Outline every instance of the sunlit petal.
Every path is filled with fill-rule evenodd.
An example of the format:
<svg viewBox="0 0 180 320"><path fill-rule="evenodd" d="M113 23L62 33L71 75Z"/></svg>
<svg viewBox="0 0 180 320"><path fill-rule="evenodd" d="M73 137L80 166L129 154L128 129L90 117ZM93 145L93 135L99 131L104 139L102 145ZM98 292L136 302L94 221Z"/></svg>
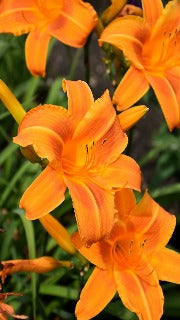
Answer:
<svg viewBox="0 0 180 320"><path fill-rule="evenodd" d="M159 14L158 11L158 6L156 6L156 2L160 2L159 7L162 7L162 1L160 0L156 0L152 2L151 1L153 8L154 6L154 12L153 14L155 18L158 13L159 17L159 18L153 28L151 38L154 41L159 39L163 37L164 33L168 36L177 29L179 29L180 25L180 21L179 17L180 13L180 4L179 0L177 0L169 1L163 11L163 13L161 8ZM143 0L144 3L147 2L147 7L149 7L149 1L147 0ZM153 17L154 21L156 20Z"/></svg>
<svg viewBox="0 0 180 320"><path fill-rule="evenodd" d="M111 127L114 122L116 117L116 113L114 109L109 95L109 91L107 89L102 96L98 99L95 102L79 123L75 131L73 138L73 140L80 140L86 144L100 139Z"/></svg>
<svg viewBox="0 0 180 320"><path fill-rule="evenodd" d="M63 81L62 85L65 92L67 91L68 101L68 108L69 114L70 112L73 117L73 118L77 123L83 118L86 113L90 108L94 102L94 99L91 91L88 85L83 81L75 81L63 80Z"/></svg>
<svg viewBox="0 0 180 320"><path fill-rule="evenodd" d="M97 24L97 16L95 11L91 5L82 1L76 0L70 0L66 1L63 1L63 7L61 13L57 19L49 26L49 31L51 35L55 37L59 40L68 45L75 47L82 47L85 43L86 39L89 34Z"/></svg>
<svg viewBox="0 0 180 320"><path fill-rule="evenodd" d="M57 133L50 129L44 127L38 126L32 126L34 127L29 127L24 129L19 132L18 136L14 137L13 142L17 143L23 147L25 147L29 145L33 145L34 149L40 158L47 158L50 162L54 161L57 165L58 167L58 160L59 162L62 154L63 146L63 141L59 135Z"/></svg>
<svg viewBox="0 0 180 320"><path fill-rule="evenodd" d="M93 147L94 157L94 163L96 163L97 167L101 168L114 162L124 150L128 144L128 140L127 135L123 132L117 117L116 118L110 129L104 134L100 140L94 143L94 149Z"/></svg>
<svg viewBox="0 0 180 320"><path fill-rule="evenodd" d="M175 283L180 283L180 274L179 270L180 262L180 254L174 251L167 248L162 248L156 255L152 257L151 262L152 265L155 269L159 279L165 281L167 281Z"/></svg>
<svg viewBox="0 0 180 320"><path fill-rule="evenodd" d="M32 15L34 18L34 5L32 0L27 0L25 1L21 0L13 1L1 0L0 5L0 33L4 33L5 32L14 34L16 36L21 35L19 34L27 33L33 30L35 26L31 23L32 19Z"/></svg>
<svg viewBox="0 0 180 320"><path fill-rule="evenodd" d="M149 254L147 255L157 252L166 245L170 238L174 230L176 221L175 216L167 212L154 201L147 192L146 192L141 201L137 205L131 213L131 220L137 233L143 234L144 240L145 240L145 244L143 249L144 253Z"/></svg>
<svg viewBox="0 0 180 320"><path fill-rule="evenodd" d="M74 124L71 116L65 108L53 105L48 105L46 104L42 106L39 106L30 110L25 116L19 126L18 131L19 132L24 129L30 127L35 126L39 126L51 129L51 130L56 132L62 139L64 141L65 141L70 138L71 138L74 128Z"/></svg>
<svg viewBox="0 0 180 320"><path fill-rule="evenodd" d="M95 269L91 275L81 293L80 298L76 306L75 314L76 312L77 319L81 320L86 319L90 319L95 316L101 311L104 309L104 308L109 302L112 299L116 292L116 285L114 280L112 271L97 269L99 268L95 268Z"/></svg>
<svg viewBox="0 0 180 320"><path fill-rule="evenodd" d="M145 77L144 72L137 69L132 66L128 70L115 91L113 98L113 102L117 104L118 111L119 110L123 110L127 108L128 108L135 103L148 91L149 87L148 81L147 81Z"/></svg>
<svg viewBox="0 0 180 320"><path fill-rule="evenodd" d="M136 199L134 194L132 190L130 189L124 188L115 193L115 201L116 207L118 211L120 217L129 215L132 210L136 205Z"/></svg>
<svg viewBox="0 0 180 320"><path fill-rule="evenodd" d="M155 0L151 1L147 0L142 0L143 11L143 15L145 19L151 27L153 27L158 18L161 16L163 9L163 5L161 0Z"/></svg>
<svg viewBox="0 0 180 320"><path fill-rule="evenodd" d="M92 244L90 248L86 247L82 241L78 232L76 232L72 237L72 241L75 246L80 253L84 256L92 263L98 266L99 268L104 269L112 269L113 263L112 249L110 244L108 242L100 241Z"/></svg>
<svg viewBox="0 0 180 320"><path fill-rule="evenodd" d="M140 320L149 320L160 319L163 312L163 294L156 274L150 266L145 268L148 273L147 275L143 275L137 276L133 271L129 270L121 270L117 262L114 270L114 274L118 292L122 301L126 307L137 314Z"/></svg>
<svg viewBox="0 0 180 320"><path fill-rule="evenodd" d="M75 212L79 231L83 242L89 245L103 238L109 234L112 228L114 221L114 200L113 193L109 190L105 190L100 186L97 185L89 179L85 178L81 180L74 181L67 178L67 175L65 180L69 190L71 196L73 201L73 205Z"/></svg>
<svg viewBox="0 0 180 320"><path fill-rule="evenodd" d="M152 74L146 73L146 78L149 82L154 90L155 93L159 102L165 117L169 128L171 130L175 127L179 127L180 125L180 108L178 103L176 94L171 84L165 77L161 75Z"/></svg>
<svg viewBox="0 0 180 320"><path fill-rule="evenodd" d="M141 56L143 44L149 36L150 32L148 27L145 22L141 17L133 16L126 16L114 20L111 24L110 23L103 32L99 40L99 43L106 42L111 44L115 46L124 52L124 54L127 58L129 60L133 63L133 65L139 69L143 69L143 65L142 63Z"/></svg>
<svg viewBox="0 0 180 320"><path fill-rule="evenodd" d="M116 161L110 164L105 168L104 169L103 177L108 185L112 185L115 188L123 188L123 187L127 188L131 188L135 190L140 191L141 177L140 169L136 162L131 158L125 155L121 155Z"/></svg>
<svg viewBox="0 0 180 320"><path fill-rule="evenodd" d="M47 57L48 45L50 40L50 36L46 33L40 32L39 30L35 30L30 32L26 40L25 47L25 53L27 66L31 73L35 76L40 76L44 77L45 75L45 70ZM32 51L32 47L33 49L33 54Z"/></svg>
<svg viewBox="0 0 180 320"><path fill-rule="evenodd" d="M63 180L62 173L55 170L48 166L47 166L45 170L41 173L29 187L25 192L20 201L20 207L25 209L27 219L33 220L39 218L44 215L45 215L51 211L64 201L64 193L66 189L66 186Z"/></svg>

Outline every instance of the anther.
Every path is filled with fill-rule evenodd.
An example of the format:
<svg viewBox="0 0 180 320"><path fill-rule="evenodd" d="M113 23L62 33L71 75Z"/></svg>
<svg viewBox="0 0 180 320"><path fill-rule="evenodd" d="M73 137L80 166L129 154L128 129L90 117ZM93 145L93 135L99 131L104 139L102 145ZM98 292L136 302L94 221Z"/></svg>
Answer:
<svg viewBox="0 0 180 320"><path fill-rule="evenodd" d="M129 254L133 253L132 252L132 248L134 241L132 239L130 242Z"/></svg>
<svg viewBox="0 0 180 320"><path fill-rule="evenodd" d="M140 245L141 248L144 247L145 244L147 240L145 239Z"/></svg>
<svg viewBox="0 0 180 320"><path fill-rule="evenodd" d="M86 143L86 152L88 155L88 145Z"/></svg>
<svg viewBox="0 0 180 320"><path fill-rule="evenodd" d="M107 140L105 138L102 142L102 145L104 145Z"/></svg>

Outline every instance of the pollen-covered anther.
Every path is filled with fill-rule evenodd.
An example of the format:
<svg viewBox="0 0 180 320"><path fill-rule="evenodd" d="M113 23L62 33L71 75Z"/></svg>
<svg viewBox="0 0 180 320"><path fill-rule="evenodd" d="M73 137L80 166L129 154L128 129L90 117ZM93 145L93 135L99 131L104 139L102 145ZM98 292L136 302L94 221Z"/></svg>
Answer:
<svg viewBox="0 0 180 320"><path fill-rule="evenodd" d="M132 252L132 249L134 241L132 239L130 242L129 250L129 254L133 253Z"/></svg>
<svg viewBox="0 0 180 320"><path fill-rule="evenodd" d="M140 248L143 248L147 240L145 238L144 240L141 244L140 242Z"/></svg>
<svg viewBox="0 0 180 320"><path fill-rule="evenodd" d="M86 144L85 146L86 158L85 162L84 167L87 167L85 168L92 166L93 163L95 159L95 154L94 150L95 142L93 139L93 141L90 145Z"/></svg>

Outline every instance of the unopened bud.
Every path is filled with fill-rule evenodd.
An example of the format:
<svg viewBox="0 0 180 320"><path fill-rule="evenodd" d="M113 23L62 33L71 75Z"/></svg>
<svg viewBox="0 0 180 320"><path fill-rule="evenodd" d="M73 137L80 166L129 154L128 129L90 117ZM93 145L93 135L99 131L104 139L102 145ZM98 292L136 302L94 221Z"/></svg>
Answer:
<svg viewBox="0 0 180 320"><path fill-rule="evenodd" d="M142 105L140 106L136 106L126 110L120 113L118 116L121 126L124 132L128 130L134 125L146 114L149 109L146 106Z"/></svg>

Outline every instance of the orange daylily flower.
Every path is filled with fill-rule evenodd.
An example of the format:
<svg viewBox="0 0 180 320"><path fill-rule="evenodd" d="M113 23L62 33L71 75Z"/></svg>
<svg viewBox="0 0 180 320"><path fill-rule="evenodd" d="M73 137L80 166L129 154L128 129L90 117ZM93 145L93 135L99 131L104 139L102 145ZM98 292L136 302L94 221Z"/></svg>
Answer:
<svg viewBox="0 0 180 320"><path fill-rule="evenodd" d="M21 294L15 293L0 293L0 320L5 320L9 319L5 316L8 315L14 318L19 319L27 319L28 317L24 315L15 315L13 307L10 306L3 301L9 296L21 296Z"/></svg>
<svg viewBox="0 0 180 320"><path fill-rule="evenodd" d="M72 240L77 249L89 260L96 265L94 270L83 289L76 307L77 320L86 319L90 319L98 314L109 302L117 291L123 302L126 307L137 314L140 320L159 320L163 311L163 294L158 280L172 281L170 282L180 283L180 275L179 271L180 255L174 251L165 247L175 227L175 217L167 212L156 203L146 192L143 198L137 205L132 190L124 189L116 193L116 206L118 210L117 219L109 238L94 244L89 248L85 247L80 238L78 232L73 235Z"/></svg>
<svg viewBox="0 0 180 320"><path fill-rule="evenodd" d="M80 0L25 0L27 1L19 0L1 0L0 5L0 33L11 33L17 36L22 34L29 33L25 46L25 53L27 66L29 70L33 75L38 76L40 75L45 76L45 70L48 47L49 42L52 36L66 44L75 47L82 47L85 43L86 39L97 23L97 16L95 11L91 5Z"/></svg>
<svg viewBox="0 0 180 320"><path fill-rule="evenodd" d="M102 96L94 102L92 92L86 83L82 81L63 81L63 89L68 92L69 104L68 111L61 107L52 105L47 105L39 106L29 111L25 116L19 126L18 136L14 138L14 142L24 147L29 145L33 145L34 149L41 158L46 158L50 161L45 169L40 175L25 192L20 202L20 207L25 209L29 220L39 218L47 214L64 201L64 193L67 186L72 198L77 221L81 236L85 242L91 243L97 241L105 236L110 232L114 222L114 192L113 188L120 188L124 187L139 190L140 186L140 172L138 164L131 158L120 153L125 149L128 140L126 135L122 130L118 118L111 102L108 90Z"/></svg>
<svg viewBox="0 0 180 320"><path fill-rule="evenodd" d="M105 29L98 43L107 42L117 47L122 50L127 58L131 62L131 66L120 83L115 92L113 97L114 103L118 105L118 110L123 110L129 107L142 97L148 90L150 85L152 86L159 102L170 130L176 127L180 127L180 92L179 88L180 78L180 57L179 53L180 49L180 1L176 0L170 1L163 10L162 0L142 0L144 18L133 16L129 16L121 17L115 20Z"/></svg>

